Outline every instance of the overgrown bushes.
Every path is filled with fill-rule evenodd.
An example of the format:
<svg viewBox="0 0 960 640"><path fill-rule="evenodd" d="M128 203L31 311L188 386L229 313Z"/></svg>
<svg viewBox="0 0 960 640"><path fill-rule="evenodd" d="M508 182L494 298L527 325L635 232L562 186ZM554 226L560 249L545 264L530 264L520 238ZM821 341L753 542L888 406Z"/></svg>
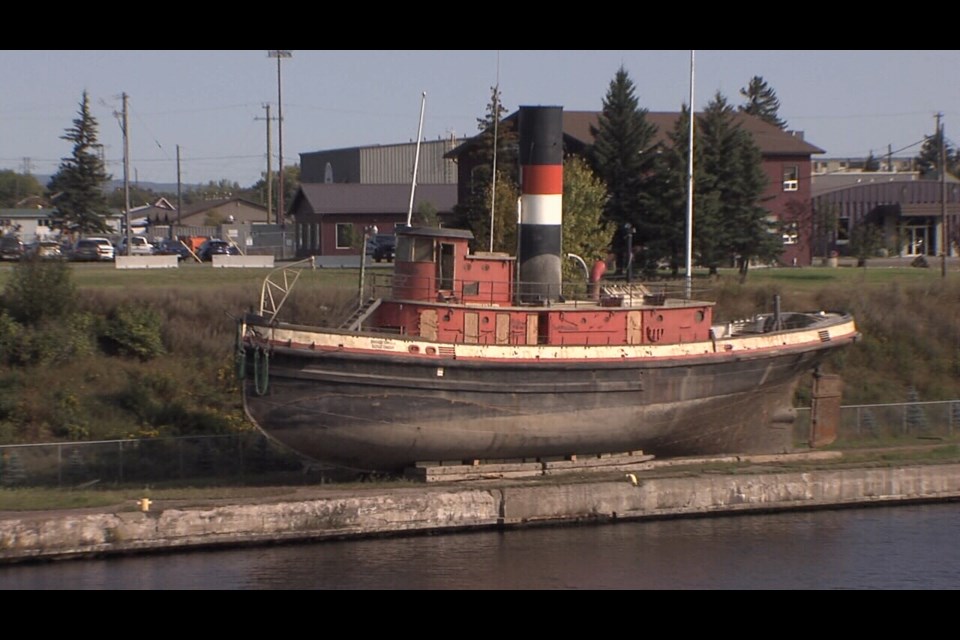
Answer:
<svg viewBox="0 0 960 640"><path fill-rule="evenodd" d="M252 428L243 413L234 362L237 317L257 298L253 279L208 286L217 275L204 273L204 285L152 284L138 287L89 285L73 289L69 271L57 264L21 262L11 270L0 298L0 444L61 440L101 440L131 437L225 434ZM844 269L786 269L752 274L750 282L740 284L734 275L696 281L696 298L717 301L715 320L728 321L773 309L773 296L781 294L783 310L846 310L854 314L863 338L858 344L835 353L826 364L827 371L842 374L844 382L843 404L906 402L909 387L924 401L960 399L960 277L867 281L831 278ZM326 280L303 282L283 306L283 318L298 323L333 322L348 316L356 301L354 277L347 273L341 287ZM37 305L33 300L68 299L70 304ZM807 390L801 389L799 399L808 400Z"/></svg>

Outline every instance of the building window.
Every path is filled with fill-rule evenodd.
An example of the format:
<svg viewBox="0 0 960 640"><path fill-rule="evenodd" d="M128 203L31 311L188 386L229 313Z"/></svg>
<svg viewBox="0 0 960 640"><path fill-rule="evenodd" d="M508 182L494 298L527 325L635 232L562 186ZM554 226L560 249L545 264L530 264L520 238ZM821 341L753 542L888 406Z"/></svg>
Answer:
<svg viewBox="0 0 960 640"><path fill-rule="evenodd" d="M336 223L336 249L350 249L352 245L353 235L354 235L352 223Z"/></svg>
<svg viewBox="0 0 960 640"><path fill-rule="evenodd" d="M798 191L799 179L799 167L796 165L783 165L783 191Z"/></svg>
<svg viewBox="0 0 960 640"><path fill-rule="evenodd" d="M783 224L782 229L782 240L784 245L793 245L798 243L798 226L797 222L788 222Z"/></svg>
<svg viewBox="0 0 960 640"><path fill-rule="evenodd" d="M837 244L847 244L849 241L850 217L841 217L838 219L837 230Z"/></svg>

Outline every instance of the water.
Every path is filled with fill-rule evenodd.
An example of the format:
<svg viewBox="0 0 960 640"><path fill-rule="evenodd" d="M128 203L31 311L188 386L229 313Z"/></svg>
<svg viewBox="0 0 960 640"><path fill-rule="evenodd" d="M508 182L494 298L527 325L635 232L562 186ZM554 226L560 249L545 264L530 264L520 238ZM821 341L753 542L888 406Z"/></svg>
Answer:
<svg viewBox="0 0 960 640"><path fill-rule="evenodd" d="M826 589L960 589L960 503L859 509L542 528L420 537L334 542L6 566L0 566L0 589L231 590L313 589L386 590L472 590L763 589L821 590Z"/></svg>

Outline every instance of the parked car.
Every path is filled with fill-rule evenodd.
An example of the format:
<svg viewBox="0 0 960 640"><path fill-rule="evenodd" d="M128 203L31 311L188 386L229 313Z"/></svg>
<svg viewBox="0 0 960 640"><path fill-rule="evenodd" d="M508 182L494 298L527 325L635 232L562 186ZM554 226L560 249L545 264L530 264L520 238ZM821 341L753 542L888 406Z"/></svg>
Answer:
<svg viewBox="0 0 960 640"><path fill-rule="evenodd" d="M239 255L240 251L236 246L222 239L208 239L201 244L197 251L198 257L203 261L212 261L214 255Z"/></svg>
<svg viewBox="0 0 960 640"><path fill-rule="evenodd" d="M107 238L99 237L91 237L78 240L71 253L71 258L76 261L111 261L115 259L115 251L114 247Z"/></svg>
<svg viewBox="0 0 960 640"><path fill-rule="evenodd" d="M57 241L51 240L42 240L31 245L27 252L28 255L42 259L59 259L63 257L61 246Z"/></svg>
<svg viewBox="0 0 960 640"><path fill-rule="evenodd" d="M396 249L396 236L392 234L376 234L371 240L372 250L368 252L376 262L380 262L384 260L389 261L393 261Z"/></svg>
<svg viewBox="0 0 960 640"><path fill-rule="evenodd" d="M172 239L166 239L155 245L155 253L158 255L176 255L180 261L190 258L192 255L188 247L178 240Z"/></svg>
<svg viewBox="0 0 960 640"><path fill-rule="evenodd" d="M25 248L23 243L19 237L8 235L0 237L0 260L18 260L22 258L25 252Z"/></svg>
<svg viewBox="0 0 960 640"><path fill-rule="evenodd" d="M130 248L129 255L134 256L152 255L156 252L154 245L150 243L146 237L142 236L131 236L130 241ZM127 238L122 236L117 248L118 254L124 256L128 255L127 248Z"/></svg>

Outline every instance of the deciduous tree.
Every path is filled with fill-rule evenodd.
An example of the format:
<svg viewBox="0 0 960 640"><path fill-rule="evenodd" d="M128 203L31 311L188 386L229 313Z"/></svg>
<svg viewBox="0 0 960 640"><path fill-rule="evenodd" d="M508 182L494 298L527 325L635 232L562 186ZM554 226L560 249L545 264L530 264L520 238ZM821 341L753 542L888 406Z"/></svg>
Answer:
<svg viewBox="0 0 960 640"><path fill-rule="evenodd" d="M19 202L30 196L42 196L45 192L44 188L35 177L29 174L19 174L11 170L0 170L0 208L17 208Z"/></svg>
<svg viewBox="0 0 960 640"><path fill-rule="evenodd" d="M603 212L607 197L606 187L594 173L584 159L577 156L569 156L564 163L562 210L563 220L562 226L563 248L564 253L571 253L581 257L590 269L597 259L606 259L609 246L609 239L613 233L613 224L605 219ZM564 261L564 281L580 281L583 275L580 268L569 261Z"/></svg>

